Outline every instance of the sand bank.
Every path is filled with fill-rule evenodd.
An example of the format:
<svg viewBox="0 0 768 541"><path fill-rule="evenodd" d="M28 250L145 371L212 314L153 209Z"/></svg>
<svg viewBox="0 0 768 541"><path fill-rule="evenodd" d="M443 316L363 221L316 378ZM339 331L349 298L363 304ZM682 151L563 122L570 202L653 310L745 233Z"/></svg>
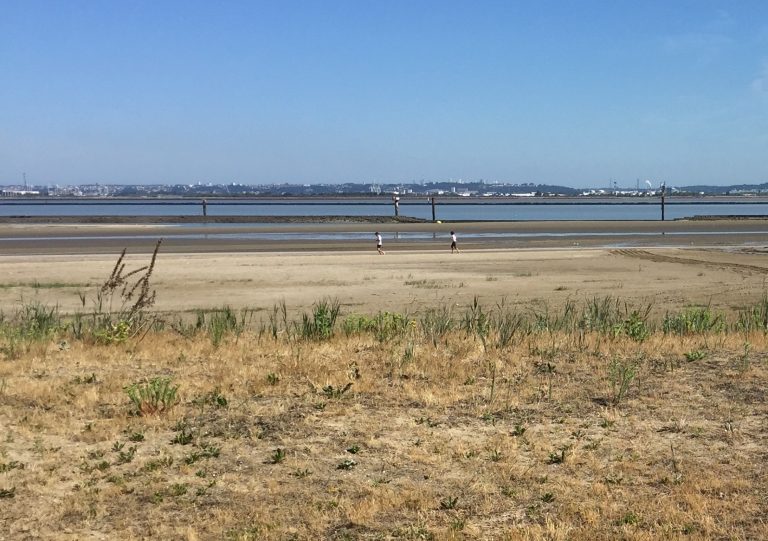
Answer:
<svg viewBox="0 0 768 541"><path fill-rule="evenodd" d="M506 301L526 309L564 303L567 299L614 295L639 303L654 303L658 310L698 303L733 310L756 301L764 294L768 265L768 220L718 220L714 221L628 222L481 222L454 224L409 223L384 224L354 223L198 225L128 224L1 224L0 229L0 307L5 313L19 306L21 300L57 304L65 311L85 310L79 294L92 295L109 274L120 252L127 247L129 266L145 264L158 239L164 238L153 279L158 292L156 309L168 311L235 306L265 310L284 300L293 309L304 309L323 297L339 298L346 312L413 311L437 304L467 304L476 296L488 303ZM377 256L372 234L374 230L382 231L387 256ZM450 255L448 231L457 230L462 254ZM247 238L251 234L275 234L272 238Z"/></svg>
<svg viewBox="0 0 768 541"><path fill-rule="evenodd" d="M338 298L345 312L374 313L379 310L415 312L431 305L467 305L476 296L488 306L502 301L525 310L561 305L569 299L585 299L613 295L637 304L652 303L658 312L693 304L706 304L729 311L757 302L765 292L768 258L764 254L737 250L697 249L595 249L581 248L469 251L454 255L444 251L389 251L384 257L369 252L197 253L171 253L161 250L152 280L157 290L157 310L178 311L228 306L253 308L263 314L283 299L292 310L303 310L324 297ZM117 252L85 255L0 256L0 309L9 314L23 302L37 301L58 306L65 312L90 310L92 300L81 303L81 293L92 299L116 261ZM148 263L147 254L127 256L128 269Z"/></svg>
<svg viewBox="0 0 768 541"><path fill-rule="evenodd" d="M450 229L458 232L461 246L466 250L487 250L566 247L670 247L747 246L760 248L768 242L768 219L734 220L622 221L471 222L446 224L432 223L278 223L246 224L242 223L173 225L153 223L95 224L0 224L0 255L87 254L106 254L118 252L124 247L136 252L152 251L156 239L164 238L163 250L167 253L348 251L371 251L374 230L382 232L389 250L416 252L444 250Z"/></svg>

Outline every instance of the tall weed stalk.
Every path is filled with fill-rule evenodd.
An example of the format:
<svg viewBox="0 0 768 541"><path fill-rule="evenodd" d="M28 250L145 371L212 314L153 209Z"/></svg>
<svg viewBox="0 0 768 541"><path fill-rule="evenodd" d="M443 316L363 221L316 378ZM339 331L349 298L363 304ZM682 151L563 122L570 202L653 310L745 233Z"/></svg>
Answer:
<svg viewBox="0 0 768 541"><path fill-rule="evenodd" d="M95 340L106 343L118 343L145 333L151 328L153 321L148 311L155 303L156 291L152 289L150 280L153 273L162 239L157 241L149 264L133 270L127 270L125 261L126 249L122 251L116 262L110 275L96 294L92 322L92 332Z"/></svg>

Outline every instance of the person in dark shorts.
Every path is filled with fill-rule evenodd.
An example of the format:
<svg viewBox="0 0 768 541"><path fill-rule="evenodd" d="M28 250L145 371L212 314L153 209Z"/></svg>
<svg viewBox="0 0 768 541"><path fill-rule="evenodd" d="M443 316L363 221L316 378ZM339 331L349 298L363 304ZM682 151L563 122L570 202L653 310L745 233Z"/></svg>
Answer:
<svg viewBox="0 0 768 541"><path fill-rule="evenodd" d="M385 253L382 248L382 238L381 234L377 231L378 232L375 232L376 239L377 251L379 255L385 255Z"/></svg>
<svg viewBox="0 0 768 541"><path fill-rule="evenodd" d="M457 239L456 235L454 231L450 231L451 239L451 253L460 253L460 251L457 246Z"/></svg>

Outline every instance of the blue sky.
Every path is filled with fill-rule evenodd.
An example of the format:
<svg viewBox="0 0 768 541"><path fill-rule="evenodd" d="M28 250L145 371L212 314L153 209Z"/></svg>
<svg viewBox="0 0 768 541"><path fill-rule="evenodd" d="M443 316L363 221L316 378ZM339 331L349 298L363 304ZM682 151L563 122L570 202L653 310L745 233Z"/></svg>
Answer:
<svg viewBox="0 0 768 541"><path fill-rule="evenodd" d="M77 1L0 0L0 184L20 183L24 171L31 184L240 182L244 183L389 182L450 179L550 183L572 186L635 185L636 179L664 180L670 185L752 183L768 182L768 2L660 1L368 1Z"/></svg>

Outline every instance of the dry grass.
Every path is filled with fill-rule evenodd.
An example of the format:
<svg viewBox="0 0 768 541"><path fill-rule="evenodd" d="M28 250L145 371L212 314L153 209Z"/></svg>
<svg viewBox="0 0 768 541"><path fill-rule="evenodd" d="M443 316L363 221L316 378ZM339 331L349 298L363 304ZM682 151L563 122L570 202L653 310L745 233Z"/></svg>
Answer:
<svg viewBox="0 0 768 541"><path fill-rule="evenodd" d="M144 538L181 539L755 539L768 538L765 462L768 457L765 334L715 333L682 338L657 332L641 342L594 333L540 332L518 337L502 351L456 330L435 346L412 324L407 331L385 342L364 331L318 343L249 331L228 335L215 347L204 332L186 338L167 330L117 344L97 344L58 337L40 341L0 362L0 530L7 539ZM138 416L123 388L152 377L168 377L179 386L179 403L159 415ZM622 363L637 370L619 397L611 380L611 364Z"/></svg>

